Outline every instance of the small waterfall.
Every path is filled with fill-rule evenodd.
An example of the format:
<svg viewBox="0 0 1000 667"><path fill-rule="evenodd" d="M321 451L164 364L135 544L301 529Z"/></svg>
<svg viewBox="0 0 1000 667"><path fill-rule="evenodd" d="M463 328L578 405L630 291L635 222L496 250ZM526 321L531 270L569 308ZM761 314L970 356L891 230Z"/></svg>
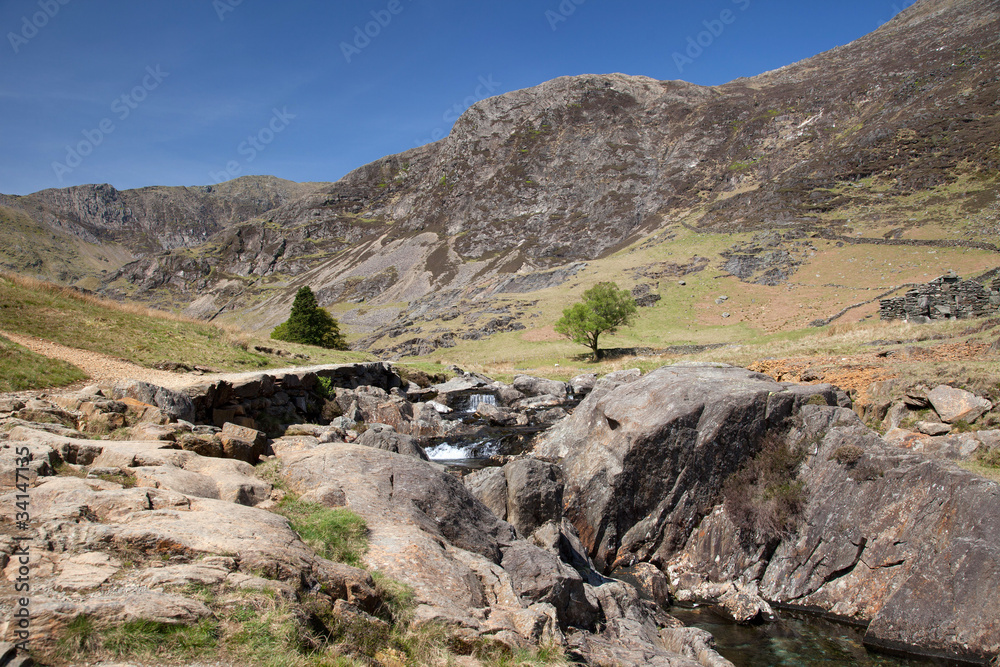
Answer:
<svg viewBox="0 0 1000 667"><path fill-rule="evenodd" d="M496 397L491 394L472 394L468 396L468 401L466 409L467 412L472 413L476 411L479 406L483 404L496 406Z"/></svg>
<svg viewBox="0 0 1000 667"><path fill-rule="evenodd" d="M425 449L429 458L434 461L475 460L486 459L500 453L501 441L494 439L484 439L466 443L458 443L454 444L447 442Z"/></svg>

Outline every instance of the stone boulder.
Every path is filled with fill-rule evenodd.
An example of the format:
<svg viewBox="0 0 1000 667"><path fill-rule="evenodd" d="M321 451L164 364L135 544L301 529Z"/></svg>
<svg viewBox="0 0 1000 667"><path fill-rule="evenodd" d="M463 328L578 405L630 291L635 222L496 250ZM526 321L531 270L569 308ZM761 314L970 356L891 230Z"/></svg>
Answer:
<svg viewBox="0 0 1000 667"><path fill-rule="evenodd" d="M510 407L526 396L523 393L517 390L512 386L500 383L495 383L491 388L500 406Z"/></svg>
<svg viewBox="0 0 1000 667"><path fill-rule="evenodd" d="M255 429L235 424L227 421L223 426L219 438L222 446L224 458L234 459L252 464L256 464L265 452L267 444L267 438L264 433Z"/></svg>
<svg viewBox="0 0 1000 667"><path fill-rule="evenodd" d="M938 422L919 421L914 425L917 431L926 435L933 436L938 436L945 435L951 432L952 428L950 425Z"/></svg>
<svg viewBox="0 0 1000 667"><path fill-rule="evenodd" d="M447 422L442 418L442 414L437 405L429 403L417 403L412 406L413 418L409 425L408 430L409 435L421 438L440 437L446 434L453 426L452 422ZM447 406L440 406L448 410Z"/></svg>
<svg viewBox="0 0 1000 667"><path fill-rule="evenodd" d="M428 457L424 450L413 437L397 433L391 426L379 424L373 424L357 439L356 444L413 457L427 461Z"/></svg>
<svg viewBox="0 0 1000 667"><path fill-rule="evenodd" d="M537 424L548 425L554 424L566 418L569 414L566 410L556 407L539 412L534 415L534 419Z"/></svg>
<svg viewBox="0 0 1000 667"><path fill-rule="evenodd" d="M111 389L111 394L114 399L130 398L147 404L154 405L172 420L183 420L192 423L196 421L196 412L194 403L190 397L185 394L144 382L131 380L117 383Z"/></svg>
<svg viewBox="0 0 1000 667"><path fill-rule="evenodd" d="M7 414L18 411L25 407L24 401L20 399L12 397L0 397L0 413ZM75 405L70 409L76 409Z"/></svg>
<svg viewBox="0 0 1000 667"><path fill-rule="evenodd" d="M730 584L726 590L719 596L718 601L720 605L737 624L749 624L757 621L762 618L768 620L774 620L774 612L768 603L760 597L756 582L746 585Z"/></svg>
<svg viewBox="0 0 1000 667"><path fill-rule="evenodd" d="M483 556L496 563L501 558L499 543L514 539L513 529L494 515L468 492L459 480L438 466L416 458L356 444L330 443L309 451L283 457L282 477L292 491L302 494L322 485L335 484L345 490L349 507L363 516L378 516L391 510L398 522L414 525L457 547Z"/></svg>
<svg viewBox="0 0 1000 667"><path fill-rule="evenodd" d="M518 541L503 549L501 565L510 577L516 594L529 603L547 603L553 605L563 626L571 626L586 629L593 629L599 617L599 609L596 600L588 599L583 579L576 570L560 561L556 555L524 541Z"/></svg>
<svg viewBox="0 0 1000 667"><path fill-rule="evenodd" d="M597 380L596 374L591 373L576 376L570 380L569 385L574 394L581 395L588 393L593 389L596 384Z"/></svg>
<svg viewBox="0 0 1000 667"><path fill-rule="evenodd" d="M564 382L552 380L525 375L519 375L514 378L513 384L513 388L528 397L533 397L547 395L552 396L558 399L566 399L568 392L568 385Z"/></svg>
<svg viewBox="0 0 1000 667"><path fill-rule="evenodd" d="M986 412L992 409L992 403L988 400L966 391L945 385L940 385L927 394L929 401L944 423L952 424L958 421L973 422Z"/></svg>
<svg viewBox="0 0 1000 667"><path fill-rule="evenodd" d="M518 410L531 411L536 411L557 408L565 403L565 398L561 398L550 394L545 394L536 396L527 397L516 402L513 407Z"/></svg>
<svg viewBox="0 0 1000 667"><path fill-rule="evenodd" d="M723 365L680 365L658 369L641 378L602 379L571 416L541 437L534 454L547 459L561 459L565 475L565 511L600 569L612 570L615 565L643 561L663 562L682 545L708 509L716 503L723 481L758 451L763 433L780 425L816 388L784 386L761 374Z"/></svg>
<svg viewBox="0 0 1000 667"><path fill-rule="evenodd" d="M649 563L637 563L631 570L631 575L637 584L637 588L660 607L664 609L669 608L672 603L669 578L658 568Z"/></svg>
<svg viewBox="0 0 1000 667"><path fill-rule="evenodd" d="M486 467L463 477L463 482L469 491L478 499L499 519L506 520L508 513L508 498L506 474L503 467Z"/></svg>
<svg viewBox="0 0 1000 667"><path fill-rule="evenodd" d="M493 404L485 403L480 403L476 409L475 414L492 426L508 426L516 424L522 419L527 424L527 419L522 415L512 412Z"/></svg>
<svg viewBox="0 0 1000 667"><path fill-rule="evenodd" d="M514 460L502 467L489 467L468 475L463 480L467 488L499 518L508 521L521 537L528 537L548 521L560 521L562 517L563 484L561 472L558 466L530 458Z"/></svg>
<svg viewBox="0 0 1000 667"><path fill-rule="evenodd" d="M420 395L430 397L436 397L435 400L451 408L457 407L459 400L478 390L490 387L492 380L475 374L463 374L445 382L436 384L424 390Z"/></svg>
<svg viewBox="0 0 1000 667"><path fill-rule="evenodd" d="M558 466L530 458L514 460L504 466L507 491L507 521L513 525L521 536L530 536L538 527L551 520L560 521L562 517L563 491L562 475Z"/></svg>

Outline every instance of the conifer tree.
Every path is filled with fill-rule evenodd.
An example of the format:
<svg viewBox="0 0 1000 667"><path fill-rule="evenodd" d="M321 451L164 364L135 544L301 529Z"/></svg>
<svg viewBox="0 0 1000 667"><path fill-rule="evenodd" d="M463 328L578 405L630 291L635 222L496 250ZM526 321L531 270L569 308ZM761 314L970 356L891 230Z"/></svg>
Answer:
<svg viewBox="0 0 1000 667"><path fill-rule="evenodd" d="M318 346L330 349L347 349L345 340L339 329L339 323L324 309L319 306L311 289L307 286L303 286L297 291L292 307L289 319L275 328L271 335L272 339Z"/></svg>

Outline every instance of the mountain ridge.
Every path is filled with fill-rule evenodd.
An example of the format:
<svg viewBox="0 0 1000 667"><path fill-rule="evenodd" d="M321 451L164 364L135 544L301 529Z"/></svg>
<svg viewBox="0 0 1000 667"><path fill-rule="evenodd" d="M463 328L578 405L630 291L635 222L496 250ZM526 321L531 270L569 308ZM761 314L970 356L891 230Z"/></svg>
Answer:
<svg viewBox="0 0 1000 667"><path fill-rule="evenodd" d="M995 214L1000 147L989 142L1000 134L1000 48L1000 4L992 0L920 0L877 31L851 43L776 70L713 87L620 74L567 76L475 103L458 120L447 138L360 166L335 183L282 199L269 209L199 229L204 238L174 234L175 249L151 250L101 280L105 294L151 302L201 317L230 319L255 329L271 327L285 317L296 288L308 283L371 350L391 350L402 333L422 333L415 347L424 350L476 331L478 314L512 318L502 328L552 317L547 308L501 291L505 276L531 275L535 293L563 287L573 276L623 278L619 253L631 253L635 266L672 255L671 248L708 242L714 270L749 284L785 284L827 246L802 239L850 236L985 241ZM584 273L551 270L591 262ZM455 311L477 316L457 322ZM971 268L985 268L984 255ZM763 234L756 242L740 235Z"/></svg>

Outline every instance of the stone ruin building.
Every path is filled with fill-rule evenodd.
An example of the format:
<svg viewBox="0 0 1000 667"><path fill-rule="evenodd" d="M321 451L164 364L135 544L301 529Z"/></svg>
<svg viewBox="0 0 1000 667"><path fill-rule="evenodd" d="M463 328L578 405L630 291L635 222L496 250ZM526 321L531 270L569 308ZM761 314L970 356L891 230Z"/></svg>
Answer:
<svg viewBox="0 0 1000 667"><path fill-rule="evenodd" d="M885 320L906 320L917 324L942 319L969 319L996 314L1000 307L1000 267L970 280L963 281L954 271L907 291L904 296L880 300L880 319Z"/></svg>

